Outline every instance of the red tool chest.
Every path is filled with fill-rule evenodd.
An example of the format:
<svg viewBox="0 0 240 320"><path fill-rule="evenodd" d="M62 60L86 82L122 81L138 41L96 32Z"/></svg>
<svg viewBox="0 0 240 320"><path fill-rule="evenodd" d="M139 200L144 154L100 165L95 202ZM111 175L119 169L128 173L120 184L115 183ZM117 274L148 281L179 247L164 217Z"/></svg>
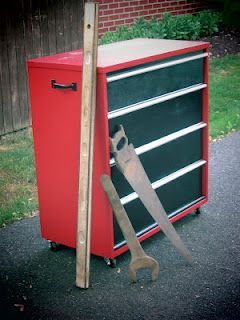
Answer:
<svg viewBox="0 0 240 320"><path fill-rule="evenodd" d="M113 217L111 209L100 183L100 176L105 173L110 175L120 196L138 237L141 241L158 232L159 228L146 211L136 195L117 170L110 155L108 139L109 134L113 134L119 124L123 125L130 142L134 145L148 175L172 222L195 210L207 202L208 194L208 43L171 40L149 39L135 39L107 45L99 46L97 74L97 102L95 132L91 247L91 253L112 259L127 250L127 246L119 228ZM76 247L76 235L79 153L81 90L82 51L78 50L28 61L29 81L31 108L40 215L41 232L43 238L71 247Z"/></svg>

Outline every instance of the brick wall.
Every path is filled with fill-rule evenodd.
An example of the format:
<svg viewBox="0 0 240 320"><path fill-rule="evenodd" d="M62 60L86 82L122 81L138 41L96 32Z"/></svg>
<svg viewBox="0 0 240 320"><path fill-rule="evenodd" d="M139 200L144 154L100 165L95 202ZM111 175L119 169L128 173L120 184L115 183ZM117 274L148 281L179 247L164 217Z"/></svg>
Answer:
<svg viewBox="0 0 240 320"><path fill-rule="evenodd" d="M123 25L131 25L135 19L142 16L150 20L153 16L160 20L165 12L169 12L174 15L181 14L191 13L195 13L203 9L207 8L206 2L203 0L137 0L139 1L132 0L128 1L122 0L98 0L99 4L99 36L103 35L106 31L114 31L118 26Z"/></svg>

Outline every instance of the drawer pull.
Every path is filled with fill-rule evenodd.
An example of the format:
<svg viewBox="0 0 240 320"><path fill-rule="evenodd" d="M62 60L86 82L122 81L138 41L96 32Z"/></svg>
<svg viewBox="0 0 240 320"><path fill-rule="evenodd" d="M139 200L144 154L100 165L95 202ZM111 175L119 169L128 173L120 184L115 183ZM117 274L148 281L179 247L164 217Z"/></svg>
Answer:
<svg viewBox="0 0 240 320"><path fill-rule="evenodd" d="M77 86L76 82L72 82L72 84L62 84L56 83L56 80L51 80L52 88L55 89L70 89L74 91L77 91Z"/></svg>
<svg viewBox="0 0 240 320"><path fill-rule="evenodd" d="M159 188L168 183L192 171L206 164L206 160L201 159L187 166L180 169L173 173L168 175L163 178L152 183L152 187L154 190ZM138 196L136 192L134 192L120 199L122 204L123 205L124 205L138 198Z"/></svg>
<svg viewBox="0 0 240 320"><path fill-rule="evenodd" d="M202 53L200 54L194 55L189 57L178 59L171 61L160 63L152 66L144 67L134 70L129 71L114 75L111 75L107 77L107 82L109 83L115 81L116 81L130 77L145 73L150 72L169 67L188 62L204 58L208 56L208 53Z"/></svg>
<svg viewBox="0 0 240 320"><path fill-rule="evenodd" d="M161 103L190 93L203 89L207 87L207 84L201 83L200 83L185 88L170 92L147 100L130 105L108 112L108 118L109 120L132 112Z"/></svg>
<svg viewBox="0 0 240 320"><path fill-rule="evenodd" d="M190 126L165 136L158 139L150 142L144 145L140 146L136 148L135 149L137 155L140 155L144 153L159 147L165 144L175 140L189 134L201 129L207 126L207 124L203 122L198 123ZM110 160L110 165L111 167L115 165L115 161L112 157Z"/></svg>

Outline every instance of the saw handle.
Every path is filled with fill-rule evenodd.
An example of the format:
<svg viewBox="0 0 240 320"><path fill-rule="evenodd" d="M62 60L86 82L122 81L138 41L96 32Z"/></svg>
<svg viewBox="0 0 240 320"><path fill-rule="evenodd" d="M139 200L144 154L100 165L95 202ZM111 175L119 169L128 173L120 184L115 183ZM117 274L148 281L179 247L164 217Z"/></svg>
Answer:
<svg viewBox="0 0 240 320"><path fill-rule="evenodd" d="M118 151L122 150L126 147L128 146L128 139L125 133L124 129L122 125L119 125L119 130L114 134L113 138L109 138L110 144L111 153L116 154L118 153Z"/></svg>

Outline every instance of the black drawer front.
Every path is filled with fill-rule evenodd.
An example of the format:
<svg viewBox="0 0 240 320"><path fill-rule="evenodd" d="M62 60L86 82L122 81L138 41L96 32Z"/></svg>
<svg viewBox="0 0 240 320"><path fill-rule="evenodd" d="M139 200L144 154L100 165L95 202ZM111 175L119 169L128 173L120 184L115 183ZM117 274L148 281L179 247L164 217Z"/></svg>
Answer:
<svg viewBox="0 0 240 320"><path fill-rule="evenodd" d="M169 214L198 199L202 196L202 168L197 168L191 172L163 186L156 190L159 198L163 205L168 215ZM147 211L144 207L139 199L137 199L125 205L125 208L129 217L134 228L136 233L140 232L146 228L150 226L155 222ZM114 217L114 244L116 245L124 240L122 233Z"/></svg>
<svg viewBox="0 0 240 320"><path fill-rule="evenodd" d="M145 170L151 182L157 181L165 176L170 174L202 158L202 134L201 130L197 131L172 141L159 147L142 154L139 156ZM120 197L126 196L134 191L132 189L123 176L114 165L111 169L111 174L112 180Z"/></svg>
<svg viewBox="0 0 240 320"><path fill-rule="evenodd" d="M109 120L109 133L111 137L117 130L118 125L122 124L128 137L130 142L134 145L135 148L172 133L202 121L202 91L198 91L155 105L115 118Z"/></svg>
<svg viewBox="0 0 240 320"><path fill-rule="evenodd" d="M155 97L199 83L203 83L204 78L203 75L203 59L199 59L153 71L133 76L108 83L108 110L111 111L139 102ZM163 60L159 62L165 62Z"/></svg>

